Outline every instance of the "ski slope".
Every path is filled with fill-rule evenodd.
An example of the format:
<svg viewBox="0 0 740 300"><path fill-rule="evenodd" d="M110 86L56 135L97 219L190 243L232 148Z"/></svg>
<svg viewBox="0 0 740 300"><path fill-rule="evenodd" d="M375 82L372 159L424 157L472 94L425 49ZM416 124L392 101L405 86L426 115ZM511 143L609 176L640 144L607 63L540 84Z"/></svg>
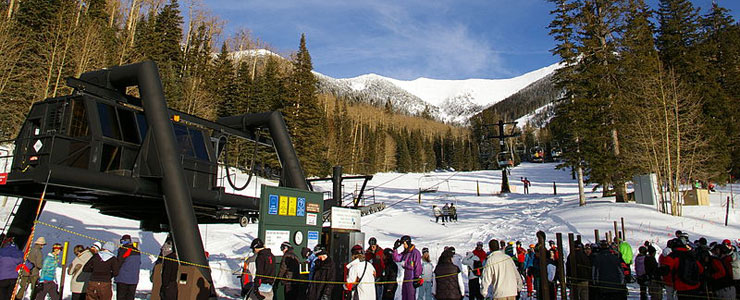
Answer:
<svg viewBox="0 0 740 300"><path fill-rule="evenodd" d="M506 195L493 195L500 189L501 171L449 172L426 173L425 182L436 181L439 192L423 194L419 204L417 193L423 174L417 173L404 174L388 173L377 174L368 185L367 195L375 195L375 201L387 203L387 210L361 218L366 239L375 236L382 247L390 247L401 235L410 235L419 248L428 247L435 261L445 246L454 246L461 255L473 249L476 242L492 239L519 240L525 245L535 242L534 232L541 230L547 233L548 239L555 239L555 232L582 234L584 241L594 241L593 230L598 228L602 233L613 229L613 222L624 216L627 240L635 246L648 239L662 247L677 228L689 233L692 240L705 235L710 241L728 238L735 240L740 238L739 212L740 203L730 210L729 227L723 225L725 209L721 203L729 194L730 187L721 187L718 193L711 194L711 207L684 207L684 217L673 217L659 213L652 207L636 204L616 204L613 198L600 198L601 191L591 192L592 185L587 187L587 206L578 207L577 182L571 179L570 172L554 169L555 164L533 164L525 163L512 169L510 179L514 192ZM64 231L44 225L37 225L37 236L44 236L49 244L44 250L48 251L55 242L70 241L70 247L77 244L90 245L96 239L116 242L125 233L141 239L141 250L153 256L144 256L137 298L148 299L151 286L148 273L167 234L140 231L136 221L106 216L87 206L49 202L39 220L64 229ZM251 224L244 228L236 224L199 225L206 250L211 254L209 260L218 293L223 299L237 299L239 294L238 279L231 273L238 270L241 261L248 252L250 243L257 233L257 224ZM436 224L432 215L432 204L442 205L454 201L459 217L458 223ZM255 195L260 184L276 185L274 181L258 179L245 190L246 194ZM529 196L522 194L519 177L527 177L532 183ZM0 218L4 220L13 204L12 197L0 211ZM355 190L355 182L345 180L345 193ZM321 190L331 190L331 183L316 187ZM481 196L476 196L476 182L480 187ZM553 195L553 181L557 186L557 195ZM737 193L740 184L732 187ZM237 184L245 181L243 174ZM68 289L64 297L69 297Z"/></svg>

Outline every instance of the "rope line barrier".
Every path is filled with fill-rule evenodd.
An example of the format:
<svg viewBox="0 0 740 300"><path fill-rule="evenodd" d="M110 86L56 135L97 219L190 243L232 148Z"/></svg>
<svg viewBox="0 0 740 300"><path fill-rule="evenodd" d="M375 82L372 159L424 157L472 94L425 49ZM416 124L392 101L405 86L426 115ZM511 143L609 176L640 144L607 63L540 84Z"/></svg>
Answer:
<svg viewBox="0 0 740 300"><path fill-rule="evenodd" d="M244 274L241 269L235 270L224 268L213 267L167 257L158 255L137 249L119 246L119 248L131 249L133 251L156 258L176 262L181 264L214 270L218 270L228 272L232 274ZM273 276L248 274L254 278L264 278L282 281L305 283L343 285L349 283L342 281L328 281L312 280L296 278L289 278ZM103 243L110 242L105 240L100 239L70 230L38 220L34 223L91 240ZM602 289L620 291L626 291L630 295L630 291L626 284L623 288L603 285L594 285L593 282L599 281L587 280L570 276L566 276L567 282L572 283L587 281L590 282L588 286ZM399 284L410 282L418 281L418 279L405 279L407 280L394 281L353 282L353 284ZM456 276L464 271L434 276L434 280L447 277ZM716 299L718 300L723 298L708 296L696 296L697 298L710 299L708 300ZM484 270L489 266L487 265L477 268L468 268L472 271L479 270ZM665 281L659 280L659 284L665 285ZM526 282L526 276L524 276L523 282ZM242 261L245 259L239 259Z"/></svg>

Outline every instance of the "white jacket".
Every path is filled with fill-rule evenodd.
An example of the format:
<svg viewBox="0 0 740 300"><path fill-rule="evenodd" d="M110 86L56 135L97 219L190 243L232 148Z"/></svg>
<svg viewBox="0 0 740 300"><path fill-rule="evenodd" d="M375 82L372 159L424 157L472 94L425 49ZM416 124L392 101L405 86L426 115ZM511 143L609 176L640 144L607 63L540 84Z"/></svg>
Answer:
<svg viewBox="0 0 740 300"><path fill-rule="evenodd" d="M426 262L422 260L422 276L421 276L424 280L424 282L431 282L434 276L433 271L434 273L434 265L430 262Z"/></svg>
<svg viewBox="0 0 740 300"><path fill-rule="evenodd" d="M360 300L376 300L375 291L375 270L371 263L362 261L355 259L346 266L348 270L346 282L351 283L360 282L356 284L357 288L356 290Z"/></svg>
<svg viewBox="0 0 740 300"><path fill-rule="evenodd" d="M488 257L480 280L481 292L484 297L489 297L489 288L493 290L491 297L496 298L515 297L523 286L523 282L512 259L502 251L494 251Z"/></svg>
<svg viewBox="0 0 740 300"><path fill-rule="evenodd" d="M90 272L83 272L82 270L84 266L93 256L89 249L83 251L79 257L75 257L68 269L67 272L71 276L70 281L70 290L74 293L83 293L86 291L87 287L91 274Z"/></svg>
<svg viewBox="0 0 740 300"><path fill-rule="evenodd" d="M740 280L740 252L736 251L732 253L732 261L731 263L733 275L733 280Z"/></svg>
<svg viewBox="0 0 740 300"><path fill-rule="evenodd" d="M435 217L442 216L442 211L439 207L435 207L433 208L434 214Z"/></svg>
<svg viewBox="0 0 740 300"><path fill-rule="evenodd" d="M463 260L462 262L466 267L467 265L468 275L468 279L477 279L478 277L473 273L474 264L476 261L480 261L480 258L476 255L471 252L469 252Z"/></svg>

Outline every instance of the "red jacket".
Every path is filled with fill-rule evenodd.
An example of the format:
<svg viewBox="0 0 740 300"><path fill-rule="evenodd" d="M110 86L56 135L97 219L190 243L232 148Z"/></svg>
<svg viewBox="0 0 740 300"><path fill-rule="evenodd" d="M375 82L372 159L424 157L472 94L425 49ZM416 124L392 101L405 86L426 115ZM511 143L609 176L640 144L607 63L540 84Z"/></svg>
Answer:
<svg viewBox="0 0 740 300"><path fill-rule="evenodd" d="M670 286L671 288L673 285L673 281L671 275L669 271L668 275L661 276L663 281L666 286ZM661 254L659 257L658 261L660 266L668 266L667 259L668 261L669 257Z"/></svg>
<svg viewBox="0 0 740 300"><path fill-rule="evenodd" d="M382 248L378 246L374 254L370 248L367 249L365 255L366 261L371 262L373 266L378 273L379 274L385 269L385 265L383 257L383 250Z"/></svg>
<svg viewBox="0 0 740 300"><path fill-rule="evenodd" d="M523 264L525 260L526 252L526 250L522 247L517 247L516 250L517 254L517 258L518 262Z"/></svg>
<svg viewBox="0 0 740 300"><path fill-rule="evenodd" d="M685 248L676 248L671 255L665 257L665 261L664 264L668 266L670 269L669 277L670 276L673 283L673 286L676 291L689 291L697 289L701 287L701 283L694 285L690 285L682 281L677 275L679 264L679 256L684 255L688 255L689 249ZM700 276L704 272L704 268L697 260L697 263Z"/></svg>
<svg viewBox="0 0 740 300"><path fill-rule="evenodd" d="M481 264L485 265L485 261L487 257L487 255L485 251L481 249L477 249L477 247L473 252L473 254L477 256L480 260Z"/></svg>

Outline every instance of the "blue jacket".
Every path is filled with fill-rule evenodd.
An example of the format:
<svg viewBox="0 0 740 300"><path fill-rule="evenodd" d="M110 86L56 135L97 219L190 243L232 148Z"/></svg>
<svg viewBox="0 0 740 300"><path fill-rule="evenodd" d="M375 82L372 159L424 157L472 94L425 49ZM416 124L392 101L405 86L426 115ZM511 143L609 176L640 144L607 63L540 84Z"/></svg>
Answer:
<svg viewBox="0 0 740 300"><path fill-rule="evenodd" d="M139 278L139 274L141 263L141 255L139 251L130 244L126 244L118 249L118 255L117 255L120 266L119 272L114 281L117 283L130 284L138 284Z"/></svg>
<svg viewBox="0 0 740 300"><path fill-rule="evenodd" d="M18 273L15 268L23 262L23 252L17 248L14 244L10 244L0 249L0 280L13 279L18 278Z"/></svg>
<svg viewBox="0 0 740 300"><path fill-rule="evenodd" d="M531 253L528 252L525 256L525 260L524 262L523 269L528 269L529 267L533 267L534 263L534 254L533 252Z"/></svg>
<svg viewBox="0 0 740 300"><path fill-rule="evenodd" d="M51 281L55 281L56 277L56 268L59 263L57 256L50 252L45 258L43 262L43 265L40 271L40 282Z"/></svg>

